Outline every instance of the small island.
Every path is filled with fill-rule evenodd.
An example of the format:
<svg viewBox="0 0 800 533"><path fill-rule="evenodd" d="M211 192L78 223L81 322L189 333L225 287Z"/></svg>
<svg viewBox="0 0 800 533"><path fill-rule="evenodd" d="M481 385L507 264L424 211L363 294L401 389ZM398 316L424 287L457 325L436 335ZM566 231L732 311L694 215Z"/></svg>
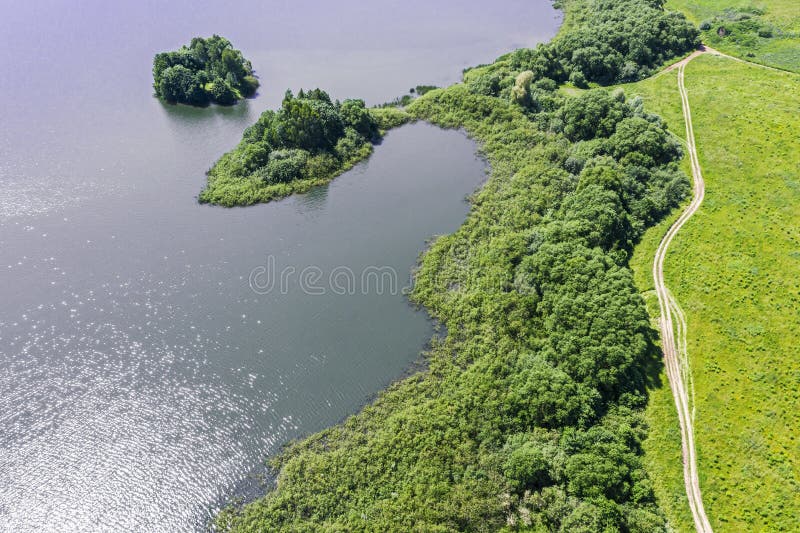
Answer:
<svg viewBox="0 0 800 533"><path fill-rule="evenodd" d="M254 75L251 63L243 57L241 51L234 49L230 41L218 35L206 39L199 37L193 38L188 47L184 46L176 51L158 53L154 58L153 67L154 87L156 96L170 103L181 103L197 106L207 106L210 102L222 105L232 105L242 98L254 95L260 83Z"/></svg>
<svg viewBox="0 0 800 533"><path fill-rule="evenodd" d="M327 182L369 156L372 151L372 144L380 139L384 131L406 121L408 117L400 108L367 109L363 100L355 99L332 101L328 93L319 88L295 94L288 90L279 110L266 110L255 123L244 131L243 137L237 147L222 156L209 171L207 187L199 195L200 202L232 207L271 201Z"/></svg>

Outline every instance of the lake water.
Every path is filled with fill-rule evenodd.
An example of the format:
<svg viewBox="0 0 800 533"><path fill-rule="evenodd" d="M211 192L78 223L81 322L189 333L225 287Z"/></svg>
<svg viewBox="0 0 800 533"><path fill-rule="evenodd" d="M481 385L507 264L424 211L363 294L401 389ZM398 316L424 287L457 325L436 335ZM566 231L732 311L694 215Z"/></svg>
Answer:
<svg viewBox="0 0 800 533"><path fill-rule="evenodd" d="M446 85L459 79L462 68L551 37L560 21L548 1L366 2L85 2L43 1L2 6L0 59L0 257L0 525L10 531L189 531L202 528L217 505L287 440L325 427L352 413L411 365L433 332L425 313L413 309L401 291L429 237L456 230L469 210L464 198L485 179L485 166L475 155L475 145L461 134L418 123L391 132L369 160L324 187L276 203L230 210L196 204L206 170L265 109L278 105L286 88L321 86L337 98L362 97L370 104L392 99L418 84ZM152 97L150 68L153 54L215 32L227 36L252 62L263 82L259 96L234 107L201 109L163 105Z"/></svg>

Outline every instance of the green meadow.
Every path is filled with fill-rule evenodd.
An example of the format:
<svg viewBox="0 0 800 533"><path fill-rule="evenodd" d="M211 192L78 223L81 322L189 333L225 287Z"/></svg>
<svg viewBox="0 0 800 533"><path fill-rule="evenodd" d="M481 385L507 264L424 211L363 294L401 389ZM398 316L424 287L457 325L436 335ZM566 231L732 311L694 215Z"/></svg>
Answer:
<svg viewBox="0 0 800 533"><path fill-rule="evenodd" d="M704 503L715 531L763 531L792 530L800 521L800 444L797 439L800 362L795 346L800 324L800 153L796 144L800 134L800 76L707 55L695 59L685 69L698 151L706 183L706 199L700 210L675 239L666 261L667 282L686 314L688 322L688 350L692 370L697 445ZM669 386L662 378L663 386L652 389L647 414L651 432L645 443L646 461L661 505L675 530L693 530L683 490L678 426ZM675 135L685 138L675 71L626 87L628 94L643 96L646 108L663 116ZM651 273L653 253L669 222L648 230L638 247L632 263L637 283L654 317L656 312Z"/></svg>
<svg viewBox="0 0 800 533"><path fill-rule="evenodd" d="M800 72L800 4L795 0L667 0L666 8L684 13L687 18L701 27L703 42L723 52L758 63L796 72Z"/></svg>

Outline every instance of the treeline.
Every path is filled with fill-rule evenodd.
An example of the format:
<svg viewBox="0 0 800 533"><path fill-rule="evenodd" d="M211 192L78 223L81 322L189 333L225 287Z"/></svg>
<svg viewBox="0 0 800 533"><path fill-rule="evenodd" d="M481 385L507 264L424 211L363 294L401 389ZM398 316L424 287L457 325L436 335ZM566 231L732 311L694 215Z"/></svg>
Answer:
<svg viewBox="0 0 800 533"><path fill-rule="evenodd" d="M184 46L176 51L159 53L154 57L153 72L155 93L160 98L172 103L183 103L198 106L205 106L212 102L222 105L231 105L241 98L254 95L260 84L254 75L251 63L245 59L240 51L233 48L229 40L216 35L206 39L198 37L192 39L189 46Z"/></svg>
<svg viewBox="0 0 800 533"><path fill-rule="evenodd" d="M278 111L266 110L255 124L245 130L242 140L235 149L223 155L209 171L207 188L200 194L200 201L226 206L243 205L266 201L306 189L312 185L325 182L371 154L372 142L379 138L381 125L361 100L332 101L325 91L316 89L305 92L301 89L296 97L288 90Z"/></svg>

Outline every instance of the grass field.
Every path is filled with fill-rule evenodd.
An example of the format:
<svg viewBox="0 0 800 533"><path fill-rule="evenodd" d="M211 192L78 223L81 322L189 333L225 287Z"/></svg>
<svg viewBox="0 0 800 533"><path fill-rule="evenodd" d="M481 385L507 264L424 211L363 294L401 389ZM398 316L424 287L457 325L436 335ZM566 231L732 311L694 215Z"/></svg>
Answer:
<svg viewBox="0 0 800 533"><path fill-rule="evenodd" d="M688 316L688 346L694 380L697 442L702 487L706 509L716 531L793 530L800 521L800 442L795 432L800 425L800 358L795 347L800 327L800 151L796 148L800 132L800 76L780 73L718 57L702 56L688 65L686 75L697 145L707 187L705 204L674 241L666 263L667 282ZM647 461L660 501L676 530L692 530L681 474L678 426L667 383L652 391L648 416L652 432L646 444ZM628 93L644 96L647 108L664 116L677 136L684 136L674 72L627 87ZM638 248L634 262L638 285L652 304L650 270L654 250L667 227L665 223L647 233Z"/></svg>
<svg viewBox="0 0 800 533"><path fill-rule="evenodd" d="M703 42L726 53L752 61L800 73L800 3L796 0L667 0L666 8L682 12L692 21L699 24L707 20L713 24L702 34ZM719 27L724 27L729 34L724 36L718 35Z"/></svg>
<svg viewBox="0 0 800 533"><path fill-rule="evenodd" d="M684 487L682 464L680 429L672 395L665 373L661 372L658 382L660 386L651 389L649 405L645 416L651 429L645 442L645 462L653 480L659 504L665 512L672 527L677 531L690 531L694 528ZM637 83L622 86L628 95L643 97L646 109L660 115L667 123L672 132L685 144L685 133L677 82L677 69ZM661 238L679 215L679 209L669 218L647 231L635 249L631 264L636 283L643 295L656 330L659 308L652 276L653 259ZM683 170L690 176L691 170L688 158L682 160Z"/></svg>

